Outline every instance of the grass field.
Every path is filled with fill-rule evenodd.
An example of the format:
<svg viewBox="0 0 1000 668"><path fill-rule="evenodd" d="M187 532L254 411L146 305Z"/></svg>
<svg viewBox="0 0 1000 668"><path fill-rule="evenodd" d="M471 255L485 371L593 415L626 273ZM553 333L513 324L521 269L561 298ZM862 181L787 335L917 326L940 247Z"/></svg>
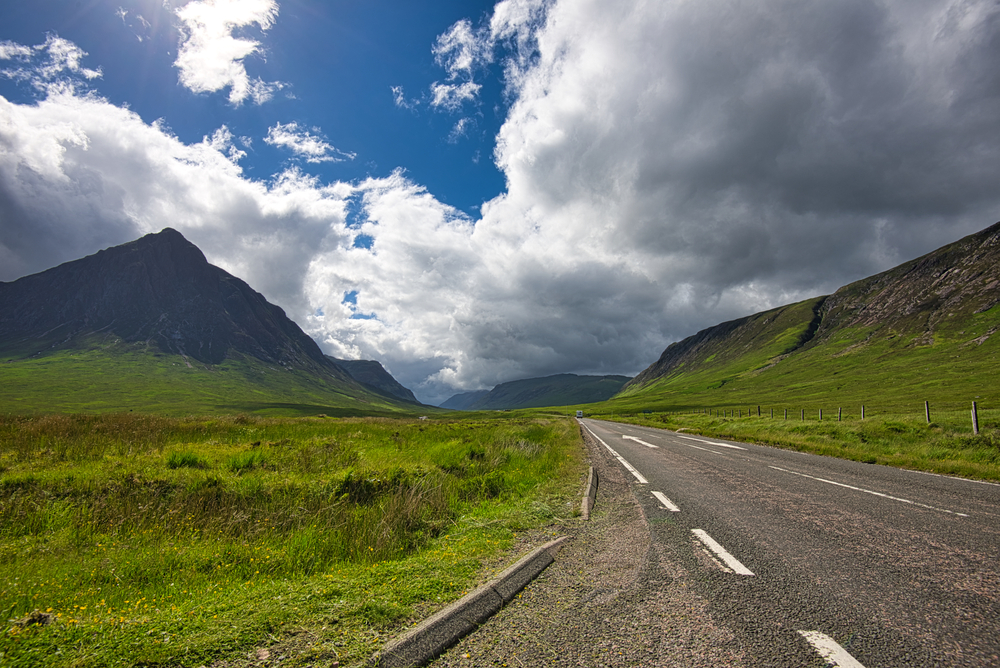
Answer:
<svg viewBox="0 0 1000 668"><path fill-rule="evenodd" d="M334 416L379 415L417 415L429 409L413 405L402 405L352 387L351 392L339 391L337 382L321 382L314 376L250 358L228 359L220 365L205 365L178 355L164 354L142 343L130 344L115 340L106 345L56 350L41 356L0 358L0 405L8 411L19 414L140 412L177 416L196 414L228 415L246 413L267 416L314 416L321 413Z"/></svg>
<svg viewBox="0 0 1000 668"><path fill-rule="evenodd" d="M0 603L7 625L0 642L0 666L62 666L203 665L282 653L288 666L320 662L359 665L407 620L423 616L478 584L485 564L511 546L517 534L575 514L585 468L578 429L571 419L509 415L468 419L280 419L255 417L171 418L132 414L0 417Z"/></svg>

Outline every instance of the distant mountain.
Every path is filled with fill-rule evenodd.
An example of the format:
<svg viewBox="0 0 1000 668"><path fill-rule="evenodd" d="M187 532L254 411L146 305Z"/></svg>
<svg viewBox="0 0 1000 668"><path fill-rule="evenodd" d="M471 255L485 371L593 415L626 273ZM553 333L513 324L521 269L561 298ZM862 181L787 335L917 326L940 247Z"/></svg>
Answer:
<svg viewBox="0 0 1000 668"><path fill-rule="evenodd" d="M842 287L834 293L712 326L667 347L658 360L625 385L618 398L693 401L696 405L737 400L741 395L813 401L836 396L869 396L872 400L892 396L953 396L956 402L993 392L1000 324L1000 223L892 269Z"/></svg>
<svg viewBox="0 0 1000 668"><path fill-rule="evenodd" d="M152 402L169 390L155 385L175 376L166 359L177 358L180 368L210 372L188 378L202 394L222 403L241 395L267 405L287 402L339 406L392 405L354 380L347 370L323 354L318 345L279 309L243 281L208 263L202 252L174 229L167 229L15 281L0 284L0 357L7 361L0 371L0 379L17 379L17 388L6 388L16 401L37 391L41 382L49 389L37 396L60 394L59 369L79 368L79 359L72 363L69 357L84 355L92 372L87 380L107 388L105 401L115 405L136 401L145 387ZM120 378L121 396L115 395L112 369L123 366L111 358L129 355L130 396ZM214 373L220 369L236 370L243 380L235 386L235 377ZM38 366L41 359L66 361L66 366ZM100 409L100 399L95 406L80 398L87 410ZM168 393L181 392L174 379ZM64 397L52 397L56 405Z"/></svg>
<svg viewBox="0 0 1000 668"><path fill-rule="evenodd" d="M333 361L348 372L354 380L371 389L381 394L407 402L422 405L416 398L412 391L400 384L378 361L370 360L343 360L327 356Z"/></svg>
<svg viewBox="0 0 1000 668"><path fill-rule="evenodd" d="M489 394L490 390L478 390L454 395L439 406L442 408L453 410L468 410L480 399Z"/></svg>
<svg viewBox="0 0 1000 668"><path fill-rule="evenodd" d="M455 408L459 405L465 405L459 410L502 410L524 408L575 405L603 401L615 395L630 378L623 376L580 376L573 374L561 374L540 378L526 379L508 382L498 385L475 400L469 401L475 393L468 393L453 397L443 404L442 408Z"/></svg>

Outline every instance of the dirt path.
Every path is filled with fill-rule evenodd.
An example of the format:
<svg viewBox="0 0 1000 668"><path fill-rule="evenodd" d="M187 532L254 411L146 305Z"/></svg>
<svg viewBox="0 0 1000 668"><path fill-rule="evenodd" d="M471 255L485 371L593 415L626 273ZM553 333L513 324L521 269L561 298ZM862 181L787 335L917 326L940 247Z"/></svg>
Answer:
<svg viewBox="0 0 1000 668"><path fill-rule="evenodd" d="M706 605L689 587L689 574L665 547L651 540L648 522L620 466L584 432L591 459L600 481L597 502L589 523L581 520L552 529L573 538L559 553L556 561L511 603L484 625L430 665L435 666L576 666L599 667L624 666L744 666L743 653L733 633L713 622Z"/></svg>

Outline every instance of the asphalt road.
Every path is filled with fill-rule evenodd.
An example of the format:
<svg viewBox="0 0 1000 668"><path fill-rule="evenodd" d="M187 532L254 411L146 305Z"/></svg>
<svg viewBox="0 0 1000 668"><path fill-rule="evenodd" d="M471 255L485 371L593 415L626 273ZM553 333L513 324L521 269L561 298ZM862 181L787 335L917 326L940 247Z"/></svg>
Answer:
<svg viewBox="0 0 1000 668"><path fill-rule="evenodd" d="M709 602L712 616L734 632L755 666L1000 666L1000 485L944 477L642 427L586 419L581 422L629 471L633 490L649 521L653 541L660 541L684 561L699 595Z"/></svg>

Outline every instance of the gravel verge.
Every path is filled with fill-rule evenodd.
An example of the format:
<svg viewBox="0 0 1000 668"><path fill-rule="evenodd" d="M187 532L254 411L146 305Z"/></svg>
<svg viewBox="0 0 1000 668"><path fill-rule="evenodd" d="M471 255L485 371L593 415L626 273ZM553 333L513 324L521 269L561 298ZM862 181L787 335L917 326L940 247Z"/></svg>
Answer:
<svg viewBox="0 0 1000 668"><path fill-rule="evenodd" d="M689 583L690 575L665 545L652 540L649 524L620 465L583 429L583 435L600 482L597 500L589 521L574 520L548 530L571 537L553 564L492 618L429 665L434 666L582 666L595 667L720 666L744 666L744 654L734 634L711 618L706 601L695 594Z"/></svg>

